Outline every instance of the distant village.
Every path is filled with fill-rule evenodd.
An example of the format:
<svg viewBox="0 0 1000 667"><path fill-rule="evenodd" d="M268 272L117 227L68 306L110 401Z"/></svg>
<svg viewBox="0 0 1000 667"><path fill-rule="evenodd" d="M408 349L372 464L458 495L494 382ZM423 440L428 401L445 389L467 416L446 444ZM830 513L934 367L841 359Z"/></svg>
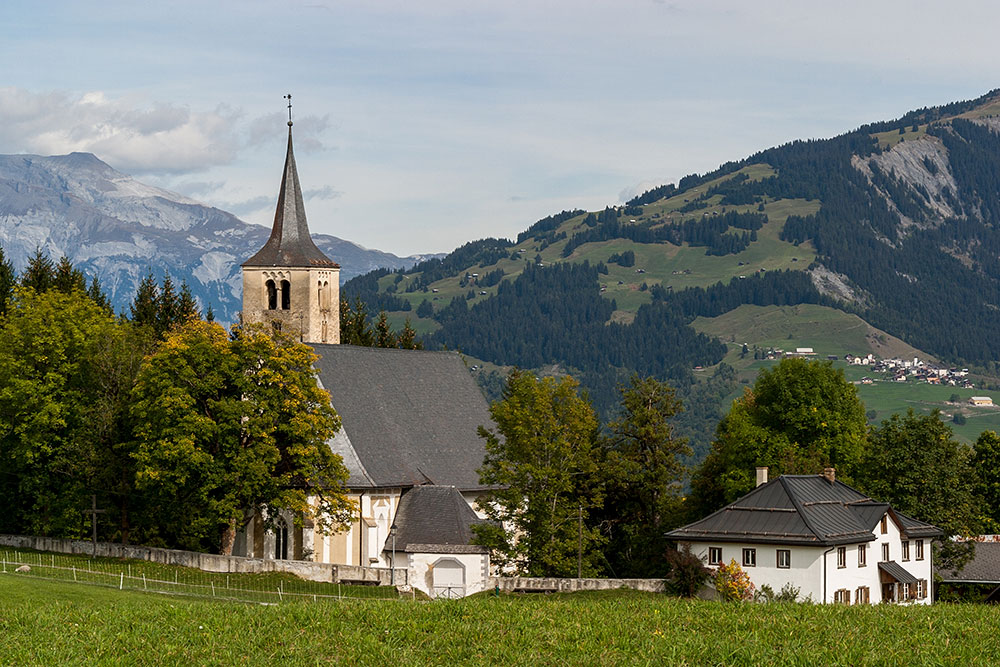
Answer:
<svg viewBox="0 0 1000 667"><path fill-rule="evenodd" d="M863 356L848 354L843 357L844 361L851 365L868 367L873 375L861 378L860 384L872 384L877 380L904 382L908 381L972 389L976 387L969 377L969 369L943 366L923 361L916 357L909 359L893 358L881 359L870 353ZM817 357L812 347L799 347L792 351L787 351L777 348L771 348L755 354L755 358L774 360L786 357ZM834 361L842 359L836 355L827 355L827 359ZM992 401L987 399L988 403L979 400L976 404L992 405ZM973 399L983 399L986 397L973 397ZM884 376L879 378L872 377L876 375Z"/></svg>

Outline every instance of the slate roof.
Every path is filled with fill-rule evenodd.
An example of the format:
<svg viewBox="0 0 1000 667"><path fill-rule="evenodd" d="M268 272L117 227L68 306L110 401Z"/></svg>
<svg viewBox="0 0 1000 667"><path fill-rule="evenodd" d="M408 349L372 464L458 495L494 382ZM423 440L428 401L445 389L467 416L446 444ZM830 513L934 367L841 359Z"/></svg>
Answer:
<svg viewBox="0 0 1000 667"><path fill-rule="evenodd" d="M872 530L887 511L894 516L907 535L914 537L941 535L936 527L905 516L892 510L888 504L877 502L840 481L831 482L822 475L784 475L756 488L736 501L703 519L668 533L667 537L675 540L793 544L827 546L876 540Z"/></svg>
<svg viewBox="0 0 1000 667"><path fill-rule="evenodd" d="M341 454L351 474L348 484L350 488L407 487L429 484L453 486L460 490L483 490L477 470L482 466L485 454L484 442L478 435L478 426L494 427L484 398L458 353L374 348L340 345L314 344L313 348L320 357L316 364L322 386L330 393L332 404L342 419L342 429L330 444L334 451Z"/></svg>
<svg viewBox="0 0 1000 667"><path fill-rule="evenodd" d="M339 268L338 264L329 259L314 243L309 233L302 193L299 182L293 153L291 123L290 121L286 158L271 235L261 250L241 265L245 267L318 267Z"/></svg>
<svg viewBox="0 0 1000 667"><path fill-rule="evenodd" d="M974 542L974 557L959 571L938 569L937 573L942 581L951 582L1000 584L1000 542Z"/></svg>
<svg viewBox="0 0 1000 667"><path fill-rule="evenodd" d="M428 485L413 488L403 494L394 521L396 527L395 550L401 552L425 553L429 552L448 553L486 553L486 547L470 544L473 536L472 525L482 522L455 487L448 486L436 486ZM386 541L384 550L388 551L393 548L391 535Z"/></svg>

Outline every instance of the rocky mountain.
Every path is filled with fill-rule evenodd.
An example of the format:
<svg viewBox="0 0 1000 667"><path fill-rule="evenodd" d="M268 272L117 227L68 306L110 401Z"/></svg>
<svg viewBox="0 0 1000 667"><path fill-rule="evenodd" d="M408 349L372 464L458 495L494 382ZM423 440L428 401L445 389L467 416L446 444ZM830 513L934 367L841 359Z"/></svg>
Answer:
<svg viewBox="0 0 1000 667"><path fill-rule="evenodd" d="M231 214L168 191L145 185L107 165L90 153L74 153L62 156L0 155L0 245L19 271L38 248L56 260L64 254L89 276L96 275L118 309L128 306L140 279L151 270L158 279L168 272L177 284L185 280L202 305L211 305L219 321L232 321L241 306L240 263L262 247L271 230L241 221ZM341 265L343 281L381 267L406 269L427 256L402 257L364 247L336 237L320 234L313 236L319 248Z"/></svg>
<svg viewBox="0 0 1000 667"><path fill-rule="evenodd" d="M580 378L598 407L610 415L618 395L614 387L632 372L668 379L682 393L690 410L699 410L709 401L697 391L715 391L717 398L735 390L732 380L750 378L755 348L825 346L820 354L866 353L871 340L887 341L954 364L973 366L993 384L1000 375L1000 161L1000 90L977 99L909 112L896 120L875 122L831 139L791 142L651 190L624 204L599 211L566 210L537 221L513 240L487 239L470 243L443 258L425 262L404 273L377 272L351 280L343 289L386 311L412 312L428 346L446 345L492 365L567 371ZM848 344L830 332L851 329L850 318L877 333ZM780 316L782 331L749 323ZM718 411L702 420L714 427ZM768 333L751 339L750 329Z"/></svg>

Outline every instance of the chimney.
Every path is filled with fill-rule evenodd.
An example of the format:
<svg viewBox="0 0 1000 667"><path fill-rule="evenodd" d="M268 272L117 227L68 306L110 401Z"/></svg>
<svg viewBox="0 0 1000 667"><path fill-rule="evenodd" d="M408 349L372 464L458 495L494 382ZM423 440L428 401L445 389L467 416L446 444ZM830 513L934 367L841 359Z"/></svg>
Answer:
<svg viewBox="0 0 1000 667"><path fill-rule="evenodd" d="M835 468L831 467L826 467L823 471L824 478L832 484L836 482L835 475Z"/></svg>
<svg viewBox="0 0 1000 667"><path fill-rule="evenodd" d="M768 479L768 469L765 465L764 467L758 466L756 469L756 486L760 486L767 483Z"/></svg>

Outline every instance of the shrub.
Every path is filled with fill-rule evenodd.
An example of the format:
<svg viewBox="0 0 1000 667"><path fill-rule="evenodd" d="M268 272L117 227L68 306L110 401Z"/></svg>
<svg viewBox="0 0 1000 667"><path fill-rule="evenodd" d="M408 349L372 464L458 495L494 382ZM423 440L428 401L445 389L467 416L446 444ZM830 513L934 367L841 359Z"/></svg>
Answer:
<svg viewBox="0 0 1000 667"><path fill-rule="evenodd" d="M779 593L775 593L769 585L765 584L754 594L753 599L757 602L797 602L801 588L794 586L789 582L784 585Z"/></svg>
<svg viewBox="0 0 1000 667"><path fill-rule="evenodd" d="M714 584L717 591L723 601L748 601L754 599L754 591L755 587L746 573L734 559L728 565L724 564L720 565L714 576Z"/></svg>
<svg viewBox="0 0 1000 667"><path fill-rule="evenodd" d="M668 569L666 588L669 594L685 597L694 597L707 580L712 576L712 572L704 566L701 559L690 551L690 545L685 544L681 549L668 548L665 555Z"/></svg>

